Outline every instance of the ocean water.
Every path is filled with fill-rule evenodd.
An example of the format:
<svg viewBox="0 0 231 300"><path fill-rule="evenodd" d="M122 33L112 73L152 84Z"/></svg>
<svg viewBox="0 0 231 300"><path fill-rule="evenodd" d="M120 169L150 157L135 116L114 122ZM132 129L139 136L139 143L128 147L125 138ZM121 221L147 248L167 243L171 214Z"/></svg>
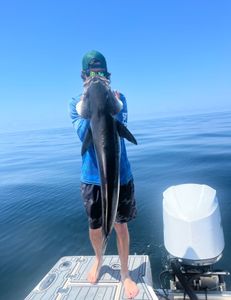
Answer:
<svg viewBox="0 0 231 300"><path fill-rule="evenodd" d="M70 255L94 255L88 237L88 226L80 195L79 183L81 162L80 143L70 124L70 128L51 129L0 134L0 291L0 299L8 300L23 299L37 284L56 262L60 257ZM225 247L222 259L216 264L217 268L231 271L231 231L230 227L231 205L231 112L222 112L187 116L163 118L141 121L130 122L128 127L136 137L138 141L138 147L127 142L127 149L134 176L138 211L137 218L129 224L131 239L130 254L146 254L150 257L155 287L159 287L158 276L162 268L163 244L163 232L162 209L163 191L170 186L185 183L193 183L206 184L216 189L220 206L225 239ZM111 235L106 254L117 254L116 247L115 234ZM227 285L230 289L230 278Z"/></svg>

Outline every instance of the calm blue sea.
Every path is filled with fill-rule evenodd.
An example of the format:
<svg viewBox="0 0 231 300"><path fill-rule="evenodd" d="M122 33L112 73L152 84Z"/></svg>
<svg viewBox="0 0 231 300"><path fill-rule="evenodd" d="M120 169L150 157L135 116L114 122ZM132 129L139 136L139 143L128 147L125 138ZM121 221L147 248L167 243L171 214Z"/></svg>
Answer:
<svg viewBox="0 0 231 300"><path fill-rule="evenodd" d="M88 239L88 226L80 195L79 183L81 159L80 152L80 144L70 124L70 128L53 129L0 134L0 290L0 298L7 300L23 299L35 286L56 262L60 257L70 255L94 255ZM131 243L131 254L149 254L151 261L155 287L159 286L157 279L162 266L162 254L161 247L163 240L162 207L163 191L171 185L186 183L195 183L206 184L216 189L220 205L226 244L222 260L217 263L217 267L231 271L231 231L230 227L231 205L231 112L225 112L166 118L132 122L128 126L138 140L139 146L127 143L127 148L135 179L136 195L138 210L138 215L136 220L130 223ZM116 254L116 243L114 233L108 245L107 254Z"/></svg>

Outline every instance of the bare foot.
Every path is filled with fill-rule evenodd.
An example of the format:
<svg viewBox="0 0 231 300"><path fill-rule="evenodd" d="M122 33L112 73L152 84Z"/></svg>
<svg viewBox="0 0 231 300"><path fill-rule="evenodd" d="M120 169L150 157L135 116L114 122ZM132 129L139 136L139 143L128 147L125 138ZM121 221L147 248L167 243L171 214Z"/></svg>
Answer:
<svg viewBox="0 0 231 300"><path fill-rule="evenodd" d="M128 299L132 299L136 297L138 295L139 291L139 290L136 283L129 277L131 276L126 276L124 280L122 280L124 286L125 294Z"/></svg>
<svg viewBox="0 0 231 300"><path fill-rule="evenodd" d="M92 267L89 272L87 276L87 279L89 283L94 284L96 283L98 279L99 273L102 263L102 258L101 260L96 258L95 259L95 260Z"/></svg>

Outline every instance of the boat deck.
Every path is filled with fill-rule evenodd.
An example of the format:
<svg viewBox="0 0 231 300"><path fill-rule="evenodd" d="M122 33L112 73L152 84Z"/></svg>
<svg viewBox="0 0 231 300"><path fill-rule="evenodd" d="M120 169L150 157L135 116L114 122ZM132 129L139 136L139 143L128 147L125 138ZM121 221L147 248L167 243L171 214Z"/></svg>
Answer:
<svg viewBox="0 0 231 300"><path fill-rule="evenodd" d="M25 299L26 300L91 300L106 300L110 299L115 300L126 299L124 292L123 286L120 280L120 264L119 257L107 255L108 256L104 256L103 263L100 273L98 283L94 285L87 282L87 275L94 261L94 256L69 256L61 258L41 281ZM131 277L137 284L140 290L138 295L133 299L140 300L158 299L153 289L150 263L147 255L131 255L129 258L129 268Z"/></svg>
<svg viewBox="0 0 231 300"><path fill-rule="evenodd" d="M118 256L104 256L103 263L100 273L98 283L94 285L87 282L87 275L94 261L94 256L70 256L62 257L24 300L110 300L125 300L126 298L124 292L123 286L120 280L120 262ZM188 296L181 292L174 291L168 291L168 297L166 298L162 290L158 289L155 294L153 287L149 257L145 255L131 255L129 258L129 268L131 277L137 284L139 288L139 294L133 299L140 300L161 300L165 299L176 300L184 300L189 299ZM211 300L231 300L231 292L229 291L220 292L216 291L208 291L206 295L204 292L196 292L198 300L206 299Z"/></svg>

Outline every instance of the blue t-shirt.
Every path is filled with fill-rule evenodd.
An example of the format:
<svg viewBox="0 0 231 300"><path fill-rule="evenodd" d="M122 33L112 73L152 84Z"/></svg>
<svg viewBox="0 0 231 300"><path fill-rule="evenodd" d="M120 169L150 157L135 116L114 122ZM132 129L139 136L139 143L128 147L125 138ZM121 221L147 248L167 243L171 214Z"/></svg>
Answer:
<svg viewBox="0 0 231 300"><path fill-rule="evenodd" d="M85 183L90 184L100 185L100 180L97 163L96 157L93 145L91 145L82 158L81 178L81 182ZM82 118L76 111L76 105L79 99L72 98L72 99L69 105L70 116L75 130L79 137L82 142L86 132L90 125L90 120ZM122 185L126 184L133 178L129 161L128 160L126 148L124 139L120 138L121 147L120 170L120 184ZM123 107L119 113L114 117L126 126L127 124L127 104L124 95L120 94L120 99L123 103Z"/></svg>

